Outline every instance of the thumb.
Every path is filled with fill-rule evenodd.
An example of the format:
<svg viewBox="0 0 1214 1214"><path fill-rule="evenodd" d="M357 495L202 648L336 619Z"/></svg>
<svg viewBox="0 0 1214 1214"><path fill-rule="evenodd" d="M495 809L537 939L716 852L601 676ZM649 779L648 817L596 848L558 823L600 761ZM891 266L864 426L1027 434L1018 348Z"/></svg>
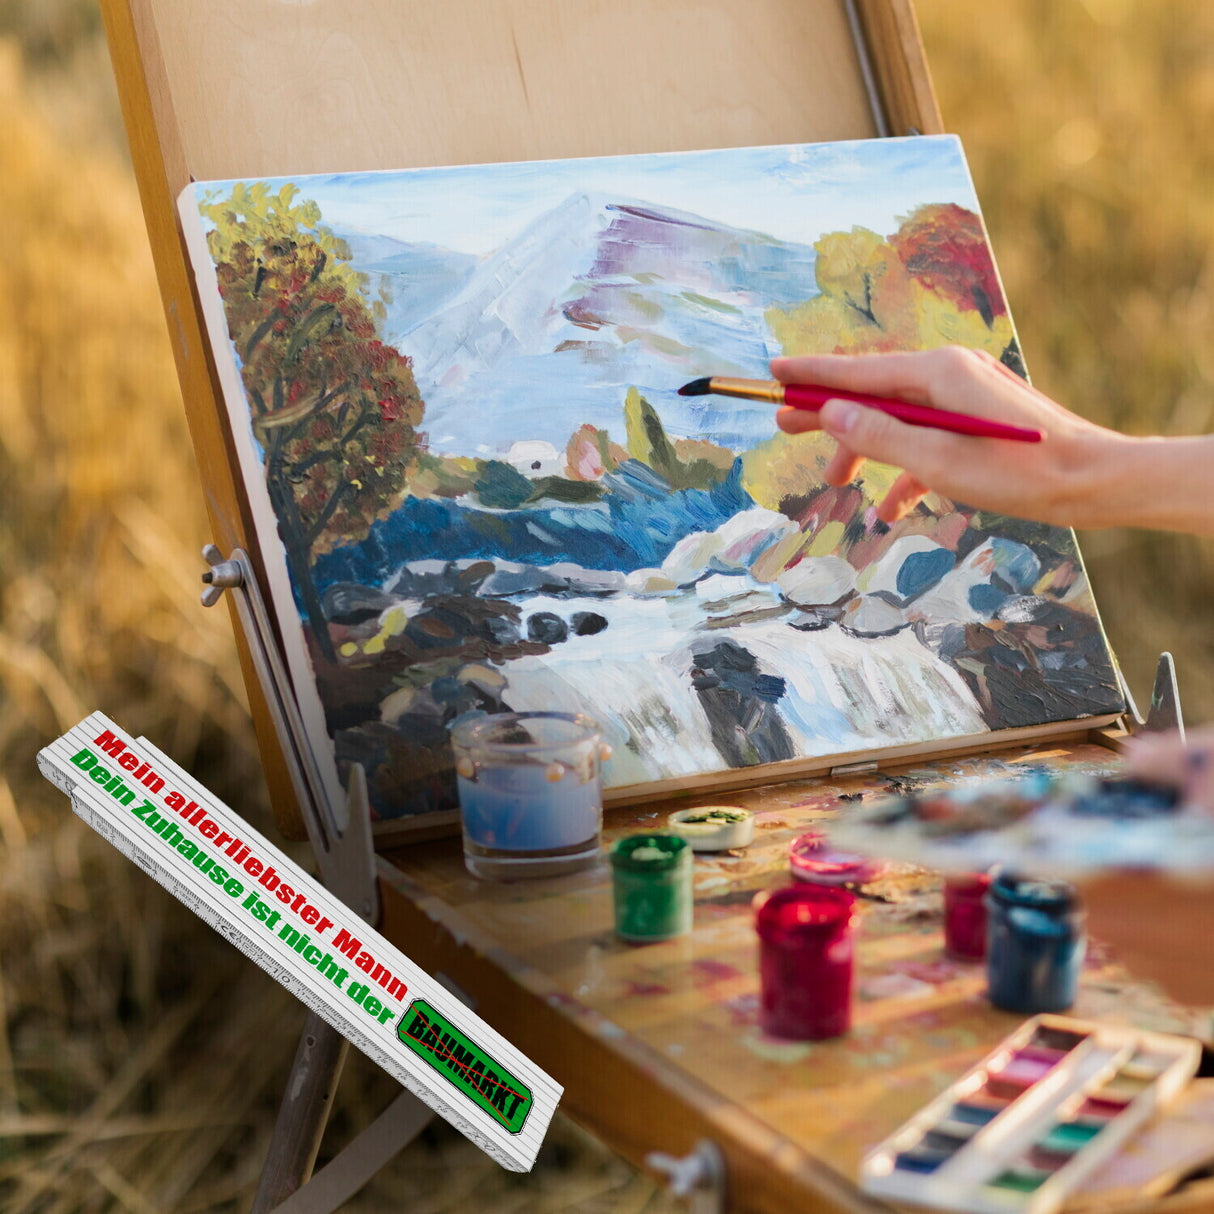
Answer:
<svg viewBox="0 0 1214 1214"><path fill-rule="evenodd" d="M819 414L822 428L856 454L917 472L936 463L943 456L948 436L939 431L919 426L910 426L876 409L845 400L831 399L823 406Z"/></svg>

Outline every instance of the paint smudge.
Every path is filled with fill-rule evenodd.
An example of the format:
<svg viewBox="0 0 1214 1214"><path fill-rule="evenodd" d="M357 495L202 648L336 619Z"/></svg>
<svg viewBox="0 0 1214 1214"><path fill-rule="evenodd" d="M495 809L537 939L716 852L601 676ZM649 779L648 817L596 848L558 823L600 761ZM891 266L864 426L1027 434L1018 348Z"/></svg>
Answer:
<svg viewBox="0 0 1214 1214"><path fill-rule="evenodd" d="M766 1061L784 1065L791 1065L806 1059L813 1051L814 1047L811 1043L782 1041L768 1036L745 1033L741 1038L743 1045L754 1054Z"/></svg>
<svg viewBox="0 0 1214 1214"><path fill-rule="evenodd" d="M857 987L857 994L861 1000L879 1000L891 998L919 998L936 994L936 985L913 977L904 973L886 973L860 982Z"/></svg>
<svg viewBox="0 0 1214 1214"><path fill-rule="evenodd" d="M692 971L696 986L708 986L720 981L741 977L741 971L729 964L711 959L698 959L692 962Z"/></svg>

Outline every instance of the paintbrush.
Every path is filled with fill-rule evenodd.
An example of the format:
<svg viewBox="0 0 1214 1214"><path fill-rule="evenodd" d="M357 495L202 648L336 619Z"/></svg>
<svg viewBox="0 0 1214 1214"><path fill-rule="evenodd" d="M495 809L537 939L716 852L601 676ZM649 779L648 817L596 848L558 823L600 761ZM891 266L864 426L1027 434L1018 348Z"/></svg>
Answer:
<svg viewBox="0 0 1214 1214"><path fill-rule="evenodd" d="M969 415L851 391L808 384L784 384L777 381L764 381L735 378L705 377L691 381L677 390L680 396L696 396L713 394L755 400L762 400L816 413L830 399L847 400L879 411L907 424L976 437L998 438L1024 442L1041 442L1044 436L1040 430L1024 428Z"/></svg>

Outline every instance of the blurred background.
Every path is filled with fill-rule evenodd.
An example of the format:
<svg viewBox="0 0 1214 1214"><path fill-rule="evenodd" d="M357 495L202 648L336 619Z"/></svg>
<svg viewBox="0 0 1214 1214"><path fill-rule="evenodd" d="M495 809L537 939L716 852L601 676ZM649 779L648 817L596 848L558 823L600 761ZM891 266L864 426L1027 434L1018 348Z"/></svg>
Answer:
<svg viewBox="0 0 1214 1214"><path fill-rule="evenodd" d="M301 1007L74 818L32 764L37 748L100 706L136 735L146 731L213 790L256 821L267 816L227 614L197 607L199 550L209 535L98 13L92 0L0 0L0 333L0 925L0 1207L7 1211L233 1211L247 1209L302 1018ZM1214 7L1204 0L1069 0L918 0L918 12L947 128L963 137L1034 383L1096 421L1135 433L1180 434L1211 430L1214 418ZM432 1127L346 1208L361 1212L566 1211L661 1214L677 1208L652 1184L559 1116L533 1175L507 1174L442 1124ZM1189 538L1110 530L1080 536L1107 628L1139 703L1145 706L1158 651L1175 653L1188 721L1214 720L1214 639L1208 627L1214 572L1211 544ZM388 1101L394 1086L352 1050L329 1139L343 1143Z"/></svg>

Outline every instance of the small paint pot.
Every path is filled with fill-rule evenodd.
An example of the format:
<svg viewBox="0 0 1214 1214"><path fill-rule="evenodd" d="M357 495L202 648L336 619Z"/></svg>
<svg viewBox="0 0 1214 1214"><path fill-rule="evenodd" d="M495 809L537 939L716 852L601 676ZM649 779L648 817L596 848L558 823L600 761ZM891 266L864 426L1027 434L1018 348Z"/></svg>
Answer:
<svg viewBox="0 0 1214 1214"><path fill-rule="evenodd" d="M988 918L987 943L988 994L993 1005L1004 1010L1026 1014L1067 1010L1074 1003L1085 952L1084 918L1075 889L1066 883L1035 880L1000 871L992 880L985 900Z"/></svg>
<svg viewBox="0 0 1214 1214"><path fill-rule="evenodd" d="M798 880L823 885L841 886L846 885L862 885L879 877L885 870L885 863L855 853L836 851L829 848L826 838L821 832L810 831L798 837L789 845L789 860L791 875Z"/></svg>
<svg viewBox="0 0 1214 1214"><path fill-rule="evenodd" d="M981 961L986 954L987 916L985 900L991 881L990 874L949 875L944 879L943 894L944 945L949 955L962 960Z"/></svg>
<svg viewBox="0 0 1214 1214"><path fill-rule="evenodd" d="M668 818L668 827L671 833L685 839L696 852L709 852L743 848L753 842L755 831L753 815L750 811L734 806L703 806L672 812Z"/></svg>
<svg viewBox="0 0 1214 1214"><path fill-rule="evenodd" d="M754 900L756 927L760 942L760 1025L767 1034L795 1040L821 1040L845 1034L851 1026L853 971L853 920L855 897L848 891L809 883L761 893Z"/></svg>
<svg viewBox="0 0 1214 1214"><path fill-rule="evenodd" d="M693 850L686 840L674 835L645 834L627 837L619 841L611 855L616 935L629 942L646 943L674 938L691 930L693 918Z"/></svg>

